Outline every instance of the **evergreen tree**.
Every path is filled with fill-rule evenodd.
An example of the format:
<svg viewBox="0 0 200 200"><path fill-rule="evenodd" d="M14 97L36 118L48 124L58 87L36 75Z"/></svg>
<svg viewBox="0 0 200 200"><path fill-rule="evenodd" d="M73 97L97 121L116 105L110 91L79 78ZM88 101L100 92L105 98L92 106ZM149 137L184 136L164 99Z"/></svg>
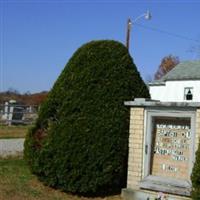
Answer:
<svg viewBox="0 0 200 200"><path fill-rule="evenodd" d="M200 198L200 143L197 151L196 154L196 161L195 161L191 177L192 183L192 199L195 200L199 200Z"/></svg>
<svg viewBox="0 0 200 200"><path fill-rule="evenodd" d="M120 43L115 41L104 40L102 41L93 41L84 45L76 51L65 67L49 94L46 101L42 105L36 125L30 131L25 142L25 157L34 173L42 180L49 185L63 190L69 192L87 195L98 195L104 193L111 193L122 190L126 183L129 122L129 108L124 106L124 101L132 100L136 97L149 97L149 92L141 77L128 52L127 48Z"/></svg>

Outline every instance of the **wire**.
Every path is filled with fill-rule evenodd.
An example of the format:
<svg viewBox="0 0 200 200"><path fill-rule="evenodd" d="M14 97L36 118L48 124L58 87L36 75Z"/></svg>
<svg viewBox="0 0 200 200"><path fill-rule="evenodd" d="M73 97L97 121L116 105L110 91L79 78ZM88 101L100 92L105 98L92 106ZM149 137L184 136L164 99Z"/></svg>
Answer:
<svg viewBox="0 0 200 200"><path fill-rule="evenodd" d="M194 39L189 37L174 33L163 30L157 28L144 25L143 24L135 23L134 25L138 26L142 28L150 30L164 34L168 34L167 35L181 39L192 41L200 44L200 40Z"/></svg>

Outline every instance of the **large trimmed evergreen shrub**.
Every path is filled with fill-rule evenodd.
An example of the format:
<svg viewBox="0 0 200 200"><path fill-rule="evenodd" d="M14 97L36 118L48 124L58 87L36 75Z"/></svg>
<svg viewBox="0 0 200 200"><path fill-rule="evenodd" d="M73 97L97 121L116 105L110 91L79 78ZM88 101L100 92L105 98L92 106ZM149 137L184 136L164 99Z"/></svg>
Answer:
<svg viewBox="0 0 200 200"><path fill-rule="evenodd" d="M196 154L196 161L195 161L191 177L192 183L192 199L195 200L200 200L200 143L197 151Z"/></svg>
<svg viewBox="0 0 200 200"><path fill-rule="evenodd" d="M42 105L37 122L33 129L29 133L25 142L25 157L34 173L38 175L40 179L49 185L63 190L69 192L84 194L94 195L119 191L126 183L127 160L128 140L129 118L129 108L124 106L124 101L132 100L136 97L149 97L148 90L134 64L128 52L127 48L117 41L93 41L85 45L78 49L69 61L50 92L46 102Z"/></svg>

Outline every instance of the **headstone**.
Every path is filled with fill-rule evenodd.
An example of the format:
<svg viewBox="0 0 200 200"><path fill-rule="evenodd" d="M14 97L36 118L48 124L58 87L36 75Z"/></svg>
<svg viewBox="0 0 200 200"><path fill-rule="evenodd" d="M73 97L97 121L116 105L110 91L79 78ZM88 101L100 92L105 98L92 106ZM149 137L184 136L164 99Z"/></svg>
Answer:
<svg viewBox="0 0 200 200"><path fill-rule="evenodd" d="M22 123L24 110L24 107L20 106L18 106L15 100L10 100L9 102L5 102L4 110L4 114L2 116L2 120L6 121L6 125L7 124L9 125Z"/></svg>
<svg viewBox="0 0 200 200"><path fill-rule="evenodd" d="M13 110L12 117L12 124L18 124L22 123L23 118L24 108L19 106L15 106Z"/></svg>
<svg viewBox="0 0 200 200"><path fill-rule="evenodd" d="M2 117L3 120L7 120L8 118L8 102L5 102L4 109Z"/></svg>

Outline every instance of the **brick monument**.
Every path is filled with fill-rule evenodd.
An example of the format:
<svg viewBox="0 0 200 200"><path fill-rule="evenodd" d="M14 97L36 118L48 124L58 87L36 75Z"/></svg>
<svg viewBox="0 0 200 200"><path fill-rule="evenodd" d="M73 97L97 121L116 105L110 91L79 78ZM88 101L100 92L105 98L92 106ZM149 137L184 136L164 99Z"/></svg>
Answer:
<svg viewBox="0 0 200 200"><path fill-rule="evenodd" d="M164 102L141 99L135 99L135 101L125 102L125 105L130 107L130 121L129 144L127 188L122 190L122 196L124 200L152 200L157 198L169 200L189 200L190 199L191 186L192 188L190 177L195 159L195 153L198 147L200 132L200 103L196 102Z"/></svg>

